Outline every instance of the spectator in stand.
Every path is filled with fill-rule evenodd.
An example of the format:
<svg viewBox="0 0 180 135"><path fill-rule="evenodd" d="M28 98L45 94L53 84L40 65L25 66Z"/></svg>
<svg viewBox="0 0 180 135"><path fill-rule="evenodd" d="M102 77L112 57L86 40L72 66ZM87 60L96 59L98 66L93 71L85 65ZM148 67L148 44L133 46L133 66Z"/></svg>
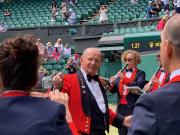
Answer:
<svg viewBox="0 0 180 135"><path fill-rule="evenodd" d="M162 5L161 1L157 0L155 0L154 5L153 11L156 11L157 12L157 16L159 16L159 12L161 12L162 6Z"/></svg>
<svg viewBox="0 0 180 135"><path fill-rule="evenodd" d="M177 14L175 13L180 13L180 0L174 0L173 2L174 8L173 15Z"/></svg>
<svg viewBox="0 0 180 135"><path fill-rule="evenodd" d="M49 58L47 59L51 58L52 53L53 51L53 47L51 42L49 42L45 45L47 45L46 50L47 50L47 54Z"/></svg>
<svg viewBox="0 0 180 135"><path fill-rule="evenodd" d="M57 47L58 48L58 52L59 51L62 53L64 46L63 46L61 38L57 39L57 42L56 42L54 47Z"/></svg>
<svg viewBox="0 0 180 135"><path fill-rule="evenodd" d="M63 55L71 55L71 49L68 44L66 44L63 50Z"/></svg>
<svg viewBox="0 0 180 135"><path fill-rule="evenodd" d="M67 0L67 3L71 5L77 4L78 2L78 0Z"/></svg>
<svg viewBox="0 0 180 135"><path fill-rule="evenodd" d="M99 16L100 14L99 23L107 23L108 19L106 12L107 14L107 7L104 5L103 5L100 7Z"/></svg>
<svg viewBox="0 0 180 135"><path fill-rule="evenodd" d="M138 0L131 0L130 2L133 4L138 4Z"/></svg>
<svg viewBox="0 0 180 135"><path fill-rule="evenodd" d="M156 27L157 32L158 31L162 31L165 25L169 18L170 17L166 15L162 17L162 18L158 23Z"/></svg>
<svg viewBox="0 0 180 135"><path fill-rule="evenodd" d="M79 60L79 54L74 54L73 59L73 63L75 63L78 68L80 63Z"/></svg>
<svg viewBox="0 0 180 135"><path fill-rule="evenodd" d="M67 21L69 25L70 24L71 25L76 24L76 15L73 9L69 9Z"/></svg>
<svg viewBox="0 0 180 135"><path fill-rule="evenodd" d="M62 18L64 22L67 22L68 14L68 8L66 3L62 2L62 12L61 10L62 14Z"/></svg>
<svg viewBox="0 0 180 135"><path fill-rule="evenodd" d="M165 15L170 16L170 1L168 0L163 0L163 4L165 12Z"/></svg>
<svg viewBox="0 0 180 135"><path fill-rule="evenodd" d="M77 72L77 67L73 60L73 57L70 57L67 62L67 64L65 68L67 70L68 74L72 74Z"/></svg>
<svg viewBox="0 0 180 135"><path fill-rule="evenodd" d="M173 0L173 11L172 15L175 15L176 11L177 5L178 0Z"/></svg>
<svg viewBox="0 0 180 135"><path fill-rule="evenodd" d="M38 38L37 41L36 45L37 45L39 52L40 57L43 59L44 57L45 51L45 47L43 43L42 43L40 38Z"/></svg>
<svg viewBox="0 0 180 135"><path fill-rule="evenodd" d="M0 32L6 32L8 27L2 22L0 22Z"/></svg>
<svg viewBox="0 0 180 135"><path fill-rule="evenodd" d="M49 75L48 72L42 79L42 87L43 89L47 89L47 90L51 88L53 84L52 83L52 79L55 74L57 74L57 73L55 70L53 73Z"/></svg>
<svg viewBox="0 0 180 135"><path fill-rule="evenodd" d="M58 61L61 55L61 53L56 46L55 48L54 46L54 49L51 56L52 56L52 58L56 60L57 61Z"/></svg>
<svg viewBox="0 0 180 135"><path fill-rule="evenodd" d="M57 6L57 1L56 0L52 0L52 6L51 4L52 8L52 17L51 21L56 21L56 16L58 15Z"/></svg>
<svg viewBox="0 0 180 135"><path fill-rule="evenodd" d="M147 7L147 19L149 19L154 18L152 17L158 13L152 9L155 8L153 6L153 2L151 1L149 1L149 5Z"/></svg>
<svg viewBox="0 0 180 135"><path fill-rule="evenodd" d="M42 78L46 76L47 74L47 73L46 69L42 66L40 66L38 74L38 79L37 83L34 88L37 89L42 89Z"/></svg>
<svg viewBox="0 0 180 135"><path fill-rule="evenodd" d="M180 0L177 1L176 13L180 13Z"/></svg>
<svg viewBox="0 0 180 135"><path fill-rule="evenodd" d="M11 16L11 11L8 9L7 8L4 12L4 16Z"/></svg>

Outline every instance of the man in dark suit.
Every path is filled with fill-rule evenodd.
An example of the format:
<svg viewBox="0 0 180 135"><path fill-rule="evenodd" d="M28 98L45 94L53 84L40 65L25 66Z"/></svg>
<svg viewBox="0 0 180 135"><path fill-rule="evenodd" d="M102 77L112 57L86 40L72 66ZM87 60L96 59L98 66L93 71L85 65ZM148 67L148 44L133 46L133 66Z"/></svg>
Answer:
<svg viewBox="0 0 180 135"><path fill-rule="evenodd" d="M105 130L109 131L109 123L117 127L121 127L122 125L129 126L131 117L124 117L113 112L109 109L108 104L106 93L97 75L99 68L102 63L102 55L100 51L98 49L94 48L89 48L84 51L82 56L80 60L81 66L80 70L75 74L64 75L64 77L63 78L60 74L55 76L54 79L54 87L56 88L63 83L63 86L61 90L62 92L66 92L69 96L69 107L72 117L74 123L80 135L105 135Z"/></svg>
<svg viewBox="0 0 180 135"><path fill-rule="evenodd" d="M128 135L179 135L180 133L180 97L180 37L179 39L180 31L180 15L176 14L167 22L161 34L161 39L160 56L162 64L162 65L165 69L167 71L172 74L170 76L170 81L165 85L154 92L142 95L138 100L133 115L132 125L130 129L129 130Z"/></svg>
<svg viewBox="0 0 180 135"><path fill-rule="evenodd" d="M53 102L48 99L33 97L30 94L30 92L37 82L38 76L39 58L39 54L38 49L35 43L27 35L24 37L18 37L14 39L8 40L5 42L1 43L0 52L0 87L1 91L0 96L0 134L3 135L70 135L75 132L73 126L72 120L68 112L67 103L63 100L64 106L63 104L59 104L62 96L66 96L66 94L61 94L56 91L49 94L49 98L56 102ZM66 114L64 105L66 106L67 114ZM67 120L70 124L68 126ZM70 129L71 126L72 132Z"/></svg>

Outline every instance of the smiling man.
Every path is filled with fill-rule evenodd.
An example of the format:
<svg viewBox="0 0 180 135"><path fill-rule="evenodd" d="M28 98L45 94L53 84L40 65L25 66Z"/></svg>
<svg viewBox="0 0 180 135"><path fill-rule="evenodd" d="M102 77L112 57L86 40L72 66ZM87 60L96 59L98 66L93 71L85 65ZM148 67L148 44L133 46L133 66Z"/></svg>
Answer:
<svg viewBox="0 0 180 135"><path fill-rule="evenodd" d="M119 128L123 125L128 126L130 125L131 117L132 116L126 117L124 117L113 112L108 108L108 103L106 93L99 79L98 75L98 71L102 63L102 55L100 51L96 48L89 48L84 51L82 56L80 60L81 66L80 70L75 74L68 74L63 76L61 75L56 75L54 78L54 84L55 88L58 88L58 86L63 84L61 91L64 92L68 93L69 97L69 107L72 117L73 120L80 135L105 135L105 130L109 131L109 123Z"/></svg>

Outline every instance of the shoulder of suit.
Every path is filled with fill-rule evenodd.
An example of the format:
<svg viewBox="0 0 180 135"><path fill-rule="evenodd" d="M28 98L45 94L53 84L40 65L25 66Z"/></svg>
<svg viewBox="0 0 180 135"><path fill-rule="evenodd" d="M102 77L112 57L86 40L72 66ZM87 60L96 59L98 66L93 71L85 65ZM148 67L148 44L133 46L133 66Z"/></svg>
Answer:
<svg viewBox="0 0 180 135"><path fill-rule="evenodd" d="M172 86L169 84L167 84L163 86L159 88L157 88L159 89L153 92L145 94L149 97L151 97L157 99L160 97L158 96L171 92L169 91L173 90ZM180 86L179 85L179 87L180 87Z"/></svg>
<svg viewBox="0 0 180 135"><path fill-rule="evenodd" d="M58 114L56 113L64 115L65 111L65 106L61 104L54 102L48 99L41 98L35 97L31 97L32 96L28 97L23 97L23 99L21 98L18 99L22 101L20 101L16 102L22 105L20 106L25 106L27 107L22 107L22 111L23 109L27 110L31 109L32 111L30 113L38 115L36 116L38 117L42 117L40 118L45 117L46 119L50 119L53 120L53 118ZM25 109L28 108L30 109ZM27 99L24 99L25 98Z"/></svg>

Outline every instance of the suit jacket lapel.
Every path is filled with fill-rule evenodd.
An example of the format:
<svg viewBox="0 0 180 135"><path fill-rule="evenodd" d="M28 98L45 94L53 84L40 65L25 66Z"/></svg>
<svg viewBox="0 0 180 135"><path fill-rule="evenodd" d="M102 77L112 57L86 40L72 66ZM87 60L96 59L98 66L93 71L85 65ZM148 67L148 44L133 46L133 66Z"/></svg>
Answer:
<svg viewBox="0 0 180 135"><path fill-rule="evenodd" d="M91 111L90 100L89 102L90 97L88 96L90 96L88 90L89 89L83 76L82 72L79 70L77 73L80 86L81 98L81 99L83 110L86 115L86 116L90 117L91 115Z"/></svg>
<svg viewBox="0 0 180 135"><path fill-rule="evenodd" d="M106 108L106 114L105 112L106 122L106 129L109 133L109 110L107 97L106 92L101 82L99 81L101 80L98 80L101 91L103 95L104 100Z"/></svg>

